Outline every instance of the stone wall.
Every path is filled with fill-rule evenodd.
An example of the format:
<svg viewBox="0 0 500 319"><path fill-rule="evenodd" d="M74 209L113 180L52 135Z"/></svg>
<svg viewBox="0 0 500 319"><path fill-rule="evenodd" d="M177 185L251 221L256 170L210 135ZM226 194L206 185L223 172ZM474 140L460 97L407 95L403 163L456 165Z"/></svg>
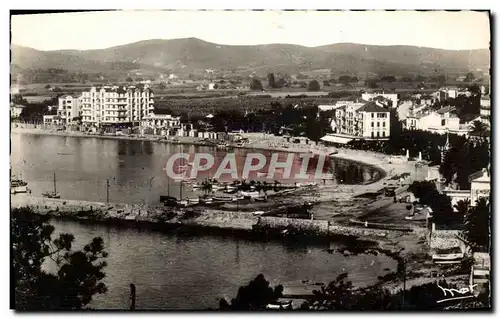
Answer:
<svg viewBox="0 0 500 319"><path fill-rule="evenodd" d="M301 219L288 218L272 217L260 217L258 224L259 226L266 227L266 226L274 229L287 228L292 228L298 230L313 232L318 232L327 234L329 225L328 221L317 220Z"/></svg>

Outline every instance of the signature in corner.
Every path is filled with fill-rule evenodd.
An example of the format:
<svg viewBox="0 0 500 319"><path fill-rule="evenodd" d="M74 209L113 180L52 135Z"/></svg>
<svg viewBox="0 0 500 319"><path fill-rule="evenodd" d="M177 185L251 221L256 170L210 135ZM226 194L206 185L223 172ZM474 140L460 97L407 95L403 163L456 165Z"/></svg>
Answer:
<svg viewBox="0 0 500 319"><path fill-rule="evenodd" d="M473 285L469 285L469 287L459 288L461 289L448 288L444 288L437 284L438 287L442 290L445 297L446 297L448 292L451 298L447 298L437 301L437 303L439 303L447 301L464 299L474 297L473 292L473 288L477 286L477 284ZM455 293L459 295L455 298Z"/></svg>

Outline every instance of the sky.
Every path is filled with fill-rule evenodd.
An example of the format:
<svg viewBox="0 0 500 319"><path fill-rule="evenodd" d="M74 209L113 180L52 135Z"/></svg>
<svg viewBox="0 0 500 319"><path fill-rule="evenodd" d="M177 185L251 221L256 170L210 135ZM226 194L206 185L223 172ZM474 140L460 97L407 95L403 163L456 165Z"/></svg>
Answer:
<svg viewBox="0 0 500 319"><path fill-rule="evenodd" d="M408 45L455 50L482 49L489 49L490 35L489 18L487 13L466 11L456 12L433 11L283 11L110 11L106 12L93 12L42 14L12 16L11 23L12 43L41 50L75 49L81 50L106 48L151 39L170 39L194 37L213 43L232 45L247 45L277 43L285 43L312 46L346 42L375 45Z"/></svg>

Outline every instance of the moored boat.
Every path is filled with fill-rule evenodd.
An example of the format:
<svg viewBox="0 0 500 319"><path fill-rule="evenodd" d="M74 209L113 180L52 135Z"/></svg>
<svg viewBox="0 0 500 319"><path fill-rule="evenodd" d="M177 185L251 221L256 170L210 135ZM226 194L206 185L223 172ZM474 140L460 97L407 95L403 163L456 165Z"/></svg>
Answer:
<svg viewBox="0 0 500 319"><path fill-rule="evenodd" d="M56 181L55 172L54 175L54 190L52 191L48 191L44 193L42 193L42 196L46 198L59 199L61 197L60 195L57 191L56 186Z"/></svg>
<svg viewBox="0 0 500 319"><path fill-rule="evenodd" d="M213 201L218 202L230 202L232 201L232 197L226 196L217 196L213 198Z"/></svg>
<svg viewBox="0 0 500 319"><path fill-rule="evenodd" d="M28 192L28 188L27 187L28 183L22 180L18 179L12 179L11 182L11 194L22 193L26 193Z"/></svg>
<svg viewBox="0 0 500 319"><path fill-rule="evenodd" d="M259 196L259 192L257 191L249 192L241 191L241 195L245 197L246 198L254 198Z"/></svg>

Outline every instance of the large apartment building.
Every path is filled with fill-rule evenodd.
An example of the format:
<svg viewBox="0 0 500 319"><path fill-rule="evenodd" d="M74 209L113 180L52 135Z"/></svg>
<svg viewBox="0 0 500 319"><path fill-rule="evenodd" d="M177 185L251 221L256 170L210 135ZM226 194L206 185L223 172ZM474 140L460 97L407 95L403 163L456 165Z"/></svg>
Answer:
<svg viewBox="0 0 500 319"><path fill-rule="evenodd" d="M489 125L490 125L491 121L491 101L489 95L484 95L481 97L480 104L480 112L481 120L485 123Z"/></svg>
<svg viewBox="0 0 500 319"><path fill-rule="evenodd" d="M356 139L388 139L390 135L390 111L373 101L364 103L350 102L338 103L335 109L335 117L332 122L333 135L342 135L345 137Z"/></svg>
<svg viewBox="0 0 500 319"><path fill-rule="evenodd" d="M73 118L77 117L81 115L80 103L81 99L79 96L65 95L58 98L58 104L57 115L60 117L61 121L67 125L73 120Z"/></svg>
<svg viewBox="0 0 500 319"><path fill-rule="evenodd" d="M154 109L154 100L153 92L147 87L142 88L134 87L105 86L100 88L93 87L88 91L82 92L80 99L82 121L84 125L93 126L101 126L121 124L126 125L139 125L143 118L147 117Z"/></svg>

